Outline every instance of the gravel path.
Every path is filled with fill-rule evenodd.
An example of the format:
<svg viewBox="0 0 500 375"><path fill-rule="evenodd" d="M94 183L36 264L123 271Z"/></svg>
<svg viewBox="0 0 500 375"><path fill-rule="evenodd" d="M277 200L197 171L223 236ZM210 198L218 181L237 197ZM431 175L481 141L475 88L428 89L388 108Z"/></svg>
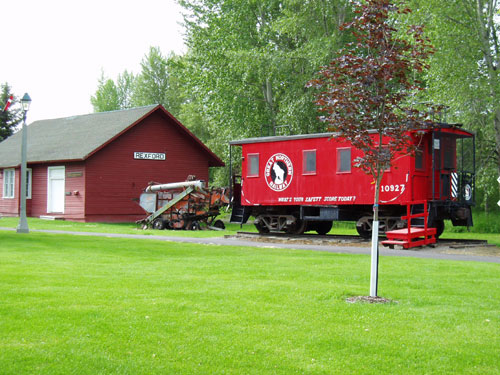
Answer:
<svg viewBox="0 0 500 375"><path fill-rule="evenodd" d="M114 238L127 238L145 240L151 240L221 246L252 247L280 249L292 249L351 254L370 254L370 243L364 245L356 244L352 245L348 244L332 244L297 243L264 242L260 240L243 239L234 237L199 238L164 236L148 236L141 234L119 234L63 231L47 230L30 230L33 232L38 232L58 234L67 234L79 236L92 236ZM434 248L430 247L426 247L410 250L392 250L380 246L380 256L396 256L450 260L469 261L500 263L500 249L495 246L455 248L440 246ZM0 230L8 230L13 231L16 229L10 228L0 228Z"/></svg>

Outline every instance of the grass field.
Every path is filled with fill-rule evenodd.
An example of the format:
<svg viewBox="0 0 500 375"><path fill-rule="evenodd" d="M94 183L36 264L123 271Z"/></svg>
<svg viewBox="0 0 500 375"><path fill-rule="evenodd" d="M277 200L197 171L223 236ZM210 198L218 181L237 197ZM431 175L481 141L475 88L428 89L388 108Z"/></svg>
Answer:
<svg viewBox="0 0 500 375"><path fill-rule="evenodd" d="M88 223L59 220L45 220L37 218L27 218L29 228L35 230L46 230L69 231L101 233L136 234L148 236L165 236L188 237L213 237L222 236L225 234L233 234L240 230L240 226L236 224L229 224L226 231L206 230L195 231L175 230L155 230L151 229L145 230L140 229L135 223ZM4 217L0 219L0 227L11 228L17 227L20 218L8 217ZM253 230L254 226L249 224L247 226L249 230Z"/></svg>
<svg viewBox="0 0 500 375"><path fill-rule="evenodd" d="M287 250L208 246L147 241L36 233L20 235L10 231L0 231L0 374L495 374L500 372L500 264L383 257L380 261L380 295L398 302L377 305L345 303L347 297L367 294L369 285L369 256L348 255Z"/></svg>

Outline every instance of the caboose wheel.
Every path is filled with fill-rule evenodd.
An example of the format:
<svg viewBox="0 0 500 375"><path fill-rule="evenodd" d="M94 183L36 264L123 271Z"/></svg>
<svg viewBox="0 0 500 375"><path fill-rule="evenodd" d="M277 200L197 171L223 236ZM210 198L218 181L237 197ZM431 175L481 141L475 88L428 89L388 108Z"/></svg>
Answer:
<svg viewBox="0 0 500 375"><path fill-rule="evenodd" d="M444 220L439 220L435 219L430 225L430 227L436 228L436 232L435 237L436 239L440 237L440 236L444 231L445 227Z"/></svg>
<svg viewBox="0 0 500 375"><path fill-rule="evenodd" d="M153 221L152 226L153 229L161 230L165 229L165 222L162 218L158 218Z"/></svg>
<svg viewBox="0 0 500 375"><path fill-rule="evenodd" d="M286 232L289 234L294 234L298 235L303 234L306 230L307 225L307 221L296 219L296 221L291 225L286 228Z"/></svg>
<svg viewBox="0 0 500 375"><path fill-rule="evenodd" d="M262 234L269 233L269 229L268 228L264 223L260 222L254 224L259 233Z"/></svg>
<svg viewBox="0 0 500 375"><path fill-rule="evenodd" d="M332 226L333 223L330 221L321 221L315 223L315 228L314 228L319 235L325 235L331 230Z"/></svg>
<svg viewBox="0 0 500 375"><path fill-rule="evenodd" d="M370 220L372 218L370 218L366 216L359 219L356 224L356 229L358 233L362 238L366 239L370 239L372 235L372 228Z"/></svg>

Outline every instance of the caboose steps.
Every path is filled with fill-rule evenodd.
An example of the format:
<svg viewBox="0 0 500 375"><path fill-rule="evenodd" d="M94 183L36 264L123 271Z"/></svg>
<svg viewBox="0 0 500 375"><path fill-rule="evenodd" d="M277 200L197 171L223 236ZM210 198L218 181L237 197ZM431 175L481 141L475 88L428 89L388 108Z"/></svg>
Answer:
<svg viewBox="0 0 500 375"><path fill-rule="evenodd" d="M233 207L232 214L231 213L230 223L242 224L246 223L250 215L249 210L245 209L245 207L237 204L236 203Z"/></svg>
<svg viewBox="0 0 500 375"><path fill-rule="evenodd" d="M433 227L428 227L427 218L428 220L427 202L423 201L417 201L407 204L407 215L400 218L407 221L408 227L406 228L388 231L386 232L387 240L381 242L384 246L388 246L392 248L395 245L399 245L406 249L414 247L427 245L436 243L436 235L437 229ZM419 226L411 226L411 223L417 218L422 218L424 223L423 227ZM421 206L423 210L413 210L412 208ZM416 211L423 211L421 212L414 212Z"/></svg>
<svg viewBox="0 0 500 375"><path fill-rule="evenodd" d="M386 232L387 240L382 241L382 245L392 247L395 245L399 245L406 249L414 247L437 243L435 236L436 232L436 228L431 228L411 227L409 228L400 229Z"/></svg>
<svg viewBox="0 0 500 375"><path fill-rule="evenodd" d="M432 235L433 237L436 233L436 228L427 228L427 229L420 227L410 227L409 229L407 228L400 229L386 232L387 238L391 237L393 239L412 239L420 237L428 236Z"/></svg>

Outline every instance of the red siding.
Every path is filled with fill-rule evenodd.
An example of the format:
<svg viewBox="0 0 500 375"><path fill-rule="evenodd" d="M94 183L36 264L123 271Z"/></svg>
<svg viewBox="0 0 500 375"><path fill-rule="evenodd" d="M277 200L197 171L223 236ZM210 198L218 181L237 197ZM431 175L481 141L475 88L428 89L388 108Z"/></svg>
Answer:
<svg viewBox="0 0 500 375"><path fill-rule="evenodd" d="M158 110L101 149L84 161L76 162L45 163L28 165L32 170L32 199L27 201L27 215L35 217L45 215L80 221L132 221L140 219L146 215L136 202L144 188L152 181L163 183L183 181L190 175L194 175L199 179L208 181L209 158L206 152L188 134L181 132L176 124L162 112ZM63 214L47 213L48 167L65 166L65 206ZM0 194L0 215L19 215L19 171L16 169L16 190L15 199L2 199ZM166 161L148 160L134 160L134 152L166 153ZM3 186L3 175L0 175L0 190Z"/></svg>
<svg viewBox="0 0 500 375"><path fill-rule="evenodd" d="M208 181L208 161L206 155L193 140L168 123L165 116L157 112L153 114L99 151L87 160L86 173L86 202L85 213L88 221L128 221L143 218L145 214L136 201L143 190L150 181L163 183L183 181L190 175L194 175L199 179ZM133 156L134 152L166 153L166 161L152 160L134 160Z"/></svg>
<svg viewBox="0 0 500 375"><path fill-rule="evenodd" d="M374 193L373 178L354 166L354 160L363 153L352 147L349 142L326 136L319 138L297 139L269 142L262 142L243 144L242 149L243 160L242 167L242 204L247 206L258 205L350 205L354 204L365 205L373 205ZM384 173L381 185L380 202L393 202L397 204L410 200L410 187L407 174L413 169L414 159L404 155L397 161L397 165ZM275 189L269 183L271 178L265 175L269 173L276 154L286 155L291 166L288 179L288 185L284 184ZM350 172L339 172L338 149L351 149ZM304 172L304 152L313 149L316 153L316 172L312 173ZM249 155L259 155L259 175L252 175L249 171Z"/></svg>
<svg viewBox="0 0 500 375"><path fill-rule="evenodd" d="M84 162L76 162L72 163L63 163L43 164L31 166L32 170L32 197L31 210L27 211L29 216L33 216L37 217L43 215L55 216L73 220L84 220L85 181L85 166ZM59 214L47 213L47 205L48 167L53 167L56 166L65 166L65 210L64 214ZM78 194L74 194L77 190Z"/></svg>

